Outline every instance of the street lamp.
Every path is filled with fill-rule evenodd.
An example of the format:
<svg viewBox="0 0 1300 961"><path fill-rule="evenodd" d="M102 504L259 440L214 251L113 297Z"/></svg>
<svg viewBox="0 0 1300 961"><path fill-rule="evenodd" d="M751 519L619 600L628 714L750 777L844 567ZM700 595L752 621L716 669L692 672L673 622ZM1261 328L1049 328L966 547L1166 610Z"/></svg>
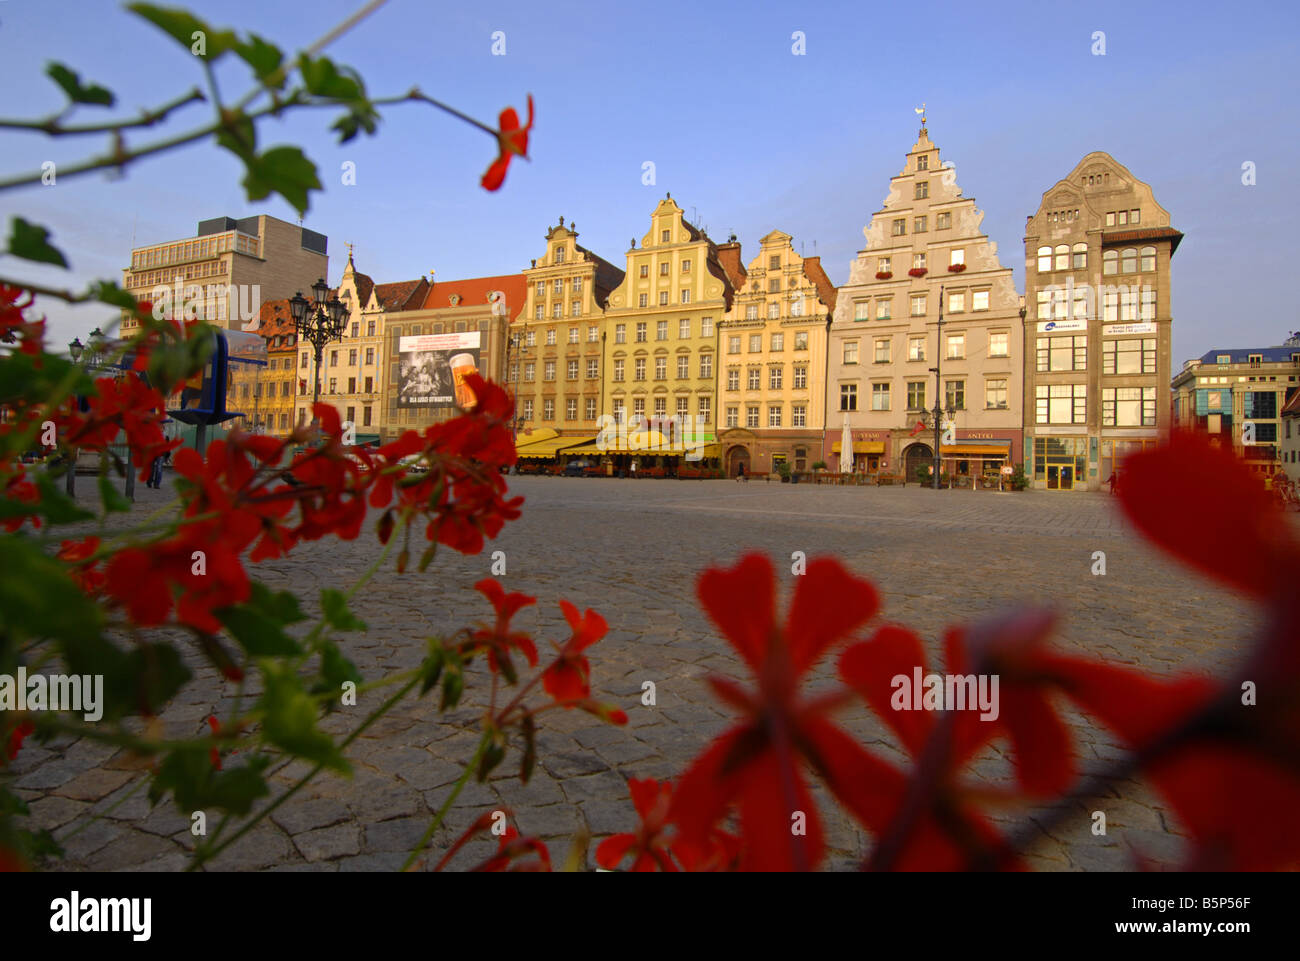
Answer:
<svg viewBox="0 0 1300 961"><path fill-rule="evenodd" d="M79 338L75 338L69 345L69 354L74 363L79 362L85 348Z"/></svg>
<svg viewBox="0 0 1300 961"><path fill-rule="evenodd" d="M326 300L329 290L326 281L322 278L312 285L314 301L308 301L299 290L290 301L291 312L299 338L313 344L315 360L313 394L313 426L319 422L314 409L320 397L320 370L324 345L332 341L341 340L345 329L345 306L337 297Z"/></svg>
<svg viewBox="0 0 1300 961"><path fill-rule="evenodd" d="M939 294L939 312L937 324L936 347L936 367L929 369L936 374L936 386L933 412L934 422L934 443L932 477L932 489L938 490L940 486L940 472L941 466L940 445L942 428L941 423L943 411L941 407L941 364L943 349L942 329L943 321L943 305L944 287L941 286Z"/></svg>
<svg viewBox="0 0 1300 961"><path fill-rule="evenodd" d="M515 359L515 368L514 375L511 379L512 387L512 394L515 404L515 414L511 419L512 433L512 440L517 443L518 428L522 420L519 411L517 390L519 379L519 367L522 357L526 356L527 350L524 336L521 332L507 336L506 369L510 372L510 366L512 351Z"/></svg>

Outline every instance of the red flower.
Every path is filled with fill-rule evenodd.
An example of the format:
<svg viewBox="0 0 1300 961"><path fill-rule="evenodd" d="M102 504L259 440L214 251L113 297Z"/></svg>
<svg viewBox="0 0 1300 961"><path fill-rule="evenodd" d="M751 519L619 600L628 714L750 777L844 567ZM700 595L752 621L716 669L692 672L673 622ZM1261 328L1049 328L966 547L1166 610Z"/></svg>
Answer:
<svg viewBox="0 0 1300 961"><path fill-rule="evenodd" d="M63 540L57 557L72 567L71 574L85 593L93 595L104 587L105 577L97 562L88 560L100 549L101 539L92 535L80 540Z"/></svg>
<svg viewBox="0 0 1300 961"><path fill-rule="evenodd" d="M573 632L572 637L562 646L556 645L559 655L556 661L543 672L543 684L546 691L559 702L568 703L586 700L590 694L589 682L590 666L587 659L581 652L604 637L607 630L607 623L601 615L589 608L580 616L576 607L566 600L561 600L560 604L565 617Z"/></svg>
<svg viewBox="0 0 1300 961"><path fill-rule="evenodd" d="M692 765L677 786L670 815L688 845L707 849L711 832L733 802L738 803L746 848L741 866L759 870L811 869L824 853L821 826L797 760L802 756L845 804L861 816L876 803L870 795L878 778L900 777L888 766L870 756L825 717L842 698L838 695L807 702L798 697L798 684L823 654L875 615L879 602L873 585L850 575L835 559L814 560L798 580L784 627L776 623L773 567L766 557L751 553L730 570L712 569L703 572L697 585L701 602L726 639L736 648L758 678L758 691L747 692L728 679L709 678L718 696L743 713L740 723L719 737ZM802 812L805 834L795 833Z"/></svg>
<svg viewBox="0 0 1300 961"><path fill-rule="evenodd" d="M531 667L537 664L537 649L528 634L510 630L510 620L521 608L535 603L536 598L517 592L507 593L496 579L490 577L479 581L474 585L492 604L496 612L496 621L492 628L477 630L471 634L471 640L475 648L486 649L489 667L494 673L500 671L513 683L516 675L510 656L511 648L522 651Z"/></svg>
<svg viewBox="0 0 1300 961"><path fill-rule="evenodd" d="M471 870L478 872L547 872L551 871L550 855L545 843L533 837L521 838L517 829L510 824L503 835L498 836L498 850L496 854ZM520 860L529 852L537 856L534 860Z"/></svg>
<svg viewBox="0 0 1300 961"><path fill-rule="evenodd" d="M210 764L218 771L222 769L222 763L219 749L214 745L210 750ZM207 722L215 738L220 732L221 724L215 716L209 716Z"/></svg>
<svg viewBox="0 0 1300 961"><path fill-rule="evenodd" d="M657 868L668 873L679 870L673 862L665 835L672 791L671 783L648 779L642 780L632 779L628 781L631 798L642 823L635 833L616 834L602 841L595 852L595 860L604 868L614 870L630 851L635 855L631 869L634 872L652 872Z"/></svg>
<svg viewBox="0 0 1300 961"><path fill-rule="evenodd" d="M533 99L530 93L528 97L528 123L521 128L517 114L513 107L508 107L500 113L498 139L499 155L485 173L480 184L489 191L496 191L502 184L513 155L527 156L529 134L534 123L534 110Z"/></svg>
<svg viewBox="0 0 1300 961"><path fill-rule="evenodd" d="M6 759L10 761L14 760L21 749L25 740L35 729L35 724L29 721L24 721L16 726L11 732L6 750Z"/></svg>

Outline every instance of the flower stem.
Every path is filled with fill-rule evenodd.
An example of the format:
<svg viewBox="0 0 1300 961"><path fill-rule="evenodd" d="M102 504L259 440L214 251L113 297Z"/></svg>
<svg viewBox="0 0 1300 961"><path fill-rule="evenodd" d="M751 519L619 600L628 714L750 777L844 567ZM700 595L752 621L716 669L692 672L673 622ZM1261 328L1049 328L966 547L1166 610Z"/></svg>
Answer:
<svg viewBox="0 0 1300 961"><path fill-rule="evenodd" d="M410 852L401 869L404 872L408 870L431 839L438 828L442 823L447 813L477 767L491 740L490 734L485 732L474 755L467 764L458 780L422 837Z"/></svg>

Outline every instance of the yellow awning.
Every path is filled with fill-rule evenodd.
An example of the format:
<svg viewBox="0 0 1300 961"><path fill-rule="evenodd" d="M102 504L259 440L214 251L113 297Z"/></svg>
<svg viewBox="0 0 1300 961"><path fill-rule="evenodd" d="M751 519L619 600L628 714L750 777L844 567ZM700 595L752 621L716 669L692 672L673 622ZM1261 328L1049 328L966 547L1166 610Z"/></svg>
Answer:
<svg viewBox="0 0 1300 961"><path fill-rule="evenodd" d="M880 454L885 452L885 442L853 441L853 453L858 454ZM832 445L832 452L838 454L841 449L841 442L835 441Z"/></svg>
<svg viewBox="0 0 1300 961"><path fill-rule="evenodd" d="M551 428L539 428L531 431L531 433L518 433L515 439L517 451L521 451L525 448L534 444L557 437L559 434L558 430Z"/></svg>
<svg viewBox="0 0 1300 961"><path fill-rule="evenodd" d="M589 442L593 438L556 436L517 448L517 458L522 459L549 459L568 448L579 446Z"/></svg>

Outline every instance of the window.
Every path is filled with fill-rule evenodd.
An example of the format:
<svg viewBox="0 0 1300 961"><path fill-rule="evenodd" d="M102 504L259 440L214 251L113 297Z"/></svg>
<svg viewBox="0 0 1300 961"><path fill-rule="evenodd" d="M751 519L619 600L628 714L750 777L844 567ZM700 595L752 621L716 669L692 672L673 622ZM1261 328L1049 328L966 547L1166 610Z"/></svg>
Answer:
<svg viewBox="0 0 1300 961"><path fill-rule="evenodd" d="M840 411L857 411L857 388L856 384L841 384L840 389Z"/></svg>
<svg viewBox="0 0 1300 961"><path fill-rule="evenodd" d="M339 360L339 353L337 349L330 352L329 366L332 367L338 366Z"/></svg>
<svg viewBox="0 0 1300 961"><path fill-rule="evenodd" d="M1136 320L1138 304L1138 292L1136 287L1128 286L1121 286L1119 292L1119 312L1121 321L1132 322Z"/></svg>
<svg viewBox="0 0 1300 961"><path fill-rule="evenodd" d="M703 396L698 398L697 406L697 410L700 423L706 424L711 423L711 397Z"/></svg>
<svg viewBox="0 0 1300 961"><path fill-rule="evenodd" d="M562 278L556 278L553 283L553 293L558 296L563 294L563 288L564 282Z"/></svg>
<svg viewBox="0 0 1300 961"><path fill-rule="evenodd" d="M597 415L597 399L594 397L588 397L585 401L585 419L589 421L595 420Z"/></svg>
<svg viewBox="0 0 1300 961"><path fill-rule="evenodd" d="M914 219L914 233L927 232L927 216L919 216Z"/></svg>
<svg viewBox="0 0 1300 961"><path fill-rule="evenodd" d="M357 337L359 334L359 323L351 323L350 333L352 337Z"/></svg>
<svg viewBox="0 0 1300 961"><path fill-rule="evenodd" d="M556 264L565 262L566 249L562 246L557 246L554 250L554 261Z"/></svg>
<svg viewBox="0 0 1300 961"><path fill-rule="evenodd" d="M773 320L779 319L780 305L778 301L772 301L767 306L767 315L768 319Z"/></svg>
<svg viewBox="0 0 1300 961"><path fill-rule="evenodd" d="M1142 286L1140 293L1140 302L1138 319L1142 321L1154 321L1156 318L1156 299L1157 293L1155 288L1150 286Z"/></svg>
<svg viewBox="0 0 1300 961"><path fill-rule="evenodd" d="M546 290L546 285L544 281L538 281L536 285L536 295L540 298L545 296Z"/></svg>
<svg viewBox="0 0 1300 961"><path fill-rule="evenodd" d="M1006 379L990 379L985 382L986 408L991 409L1008 409L1008 383Z"/></svg>
<svg viewBox="0 0 1300 961"><path fill-rule="evenodd" d="M626 342L626 324L617 324L615 328L615 344L622 344Z"/></svg>
<svg viewBox="0 0 1300 961"><path fill-rule="evenodd" d="M726 408L726 416L725 423L728 428L733 428L739 426L739 408L736 406L730 406Z"/></svg>
<svg viewBox="0 0 1300 961"><path fill-rule="evenodd" d="M778 428L782 427L782 407L778 405L769 405L769 416L768 427L773 428Z"/></svg>
<svg viewBox="0 0 1300 961"><path fill-rule="evenodd" d="M988 357L1005 357L1009 356L1009 333L1005 332L989 332L989 338Z"/></svg>
<svg viewBox="0 0 1300 961"><path fill-rule="evenodd" d="M972 311L985 311L989 309L989 301L990 293L987 289L982 291L974 291L972 294Z"/></svg>
<svg viewBox="0 0 1300 961"><path fill-rule="evenodd" d="M348 388L347 393L350 395L356 393L356 377L348 377ZM352 418L347 418L351 420Z"/></svg>
<svg viewBox="0 0 1300 961"><path fill-rule="evenodd" d="M712 354L701 354L700 359L700 377L703 378L711 379L713 375L712 368L713 365Z"/></svg>
<svg viewBox="0 0 1300 961"><path fill-rule="evenodd" d="M523 400L523 409L522 418L525 420L533 420L533 406L534 402L530 399Z"/></svg>
<svg viewBox="0 0 1300 961"><path fill-rule="evenodd" d="M947 334L946 343L946 350L945 359L952 360L959 360L965 358L965 333Z"/></svg>
<svg viewBox="0 0 1300 961"><path fill-rule="evenodd" d="M556 364L555 360L548 360L544 362L544 381L555 381Z"/></svg>
<svg viewBox="0 0 1300 961"><path fill-rule="evenodd" d="M784 368L781 366L774 366L769 368L769 389L774 391L783 389L783 372Z"/></svg>
<svg viewBox="0 0 1300 961"><path fill-rule="evenodd" d="M533 347L536 345L536 331L532 330L528 330L526 337L526 346Z"/></svg>
<svg viewBox="0 0 1300 961"><path fill-rule="evenodd" d="M671 233L669 229L665 229L661 231L661 243L671 243Z"/></svg>
<svg viewBox="0 0 1300 961"><path fill-rule="evenodd" d="M885 298L876 300L876 316L877 320L889 320L891 317L891 307L892 301L888 298Z"/></svg>
<svg viewBox="0 0 1300 961"><path fill-rule="evenodd" d="M683 259L681 263L681 273L685 274L689 274L691 271L691 259Z"/></svg>
<svg viewBox="0 0 1300 961"><path fill-rule="evenodd" d="M805 297L801 294L791 298L790 307L790 316L795 317L802 317L804 312Z"/></svg>
<svg viewBox="0 0 1300 961"><path fill-rule="evenodd" d="M1061 244L1054 247L1054 270L1064 270L1069 269L1069 255L1070 249L1067 245Z"/></svg>
<svg viewBox="0 0 1300 961"><path fill-rule="evenodd" d="M807 426L807 406L796 404L791 406L791 426L795 428L803 428Z"/></svg>
<svg viewBox="0 0 1300 961"><path fill-rule="evenodd" d="M656 329L656 341L666 341L668 338L668 323L665 319L657 322Z"/></svg>
<svg viewBox="0 0 1300 961"><path fill-rule="evenodd" d="M900 236L905 235L905 218L893 219L892 223L891 232L893 236Z"/></svg>
<svg viewBox="0 0 1300 961"><path fill-rule="evenodd" d="M1102 426L1156 426L1156 387L1151 387L1102 388Z"/></svg>
<svg viewBox="0 0 1300 961"><path fill-rule="evenodd" d="M374 347L369 347L365 349L365 364L370 365L374 363Z"/></svg>
<svg viewBox="0 0 1300 961"><path fill-rule="evenodd" d="M808 333L805 331L799 331L794 334L794 350L799 351L808 349Z"/></svg>
<svg viewBox="0 0 1300 961"><path fill-rule="evenodd" d="M308 368L309 356L306 352L301 355L301 359L300 368Z"/></svg>
<svg viewBox="0 0 1300 961"><path fill-rule="evenodd" d="M755 405L746 407L746 426L749 428L755 428L759 427L759 414L760 408Z"/></svg>
<svg viewBox="0 0 1300 961"><path fill-rule="evenodd" d="M728 368L727 372L726 389L729 391L735 391L739 390L739 368Z"/></svg>
<svg viewBox="0 0 1300 961"><path fill-rule="evenodd" d="M636 358L634 362L634 380L643 382L646 378L646 358Z"/></svg>
<svg viewBox="0 0 1300 961"><path fill-rule="evenodd" d="M572 359L567 362L566 369L566 376L568 380L577 380L579 376L579 361L576 359Z"/></svg>
<svg viewBox="0 0 1300 961"><path fill-rule="evenodd" d="M367 336L374 336L376 332L376 323L373 319L367 322Z"/></svg>
<svg viewBox="0 0 1300 961"><path fill-rule="evenodd" d="M555 414L555 404L554 399L543 399L543 409L542 420L547 421L553 421Z"/></svg>
<svg viewBox="0 0 1300 961"><path fill-rule="evenodd" d="M738 335L733 335L728 338L728 354L739 354L741 351L741 337Z"/></svg>
<svg viewBox="0 0 1300 961"><path fill-rule="evenodd" d="M870 303L866 300L854 302L854 321L865 321L869 320L869 311Z"/></svg>
<svg viewBox="0 0 1300 961"><path fill-rule="evenodd" d="M613 413L616 423L622 424L626 422L626 411L625 402L621 399L615 399L613 402Z"/></svg>
<svg viewBox="0 0 1300 961"><path fill-rule="evenodd" d="M691 323L689 319L684 318L679 321L679 339L689 339L691 335Z"/></svg>
<svg viewBox="0 0 1300 961"><path fill-rule="evenodd" d="M556 343L556 332L555 328L549 328L546 332L546 338L545 342L547 346L554 346Z"/></svg>
<svg viewBox="0 0 1300 961"><path fill-rule="evenodd" d="M576 398L570 398L566 400L565 420L572 421L577 420L578 403Z"/></svg>
<svg viewBox="0 0 1300 961"><path fill-rule="evenodd" d="M923 317L926 315L927 303L927 296L923 294L921 295L912 295L910 299L910 312L912 317Z"/></svg>
<svg viewBox="0 0 1300 961"><path fill-rule="evenodd" d="M689 417L689 397L685 396L679 396L676 400L676 414L684 423Z"/></svg>
<svg viewBox="0 0 1300 961"><path fill-rule="evenodd" d="M927 268L927 255L924 253L917 253L913 255L913 269L918 269L923 270Z"/></svg>
<svg viewBox="0 0 1300 961"><path fill-rule="evenodd" d="M1087 347L1087 335L1074 336L1040 337L1037 341L1037 371L1081 371L1086 369Z"/></svg>
<svg viewBox="0 0 1300 961"><path fill-rule="evenodd" d="M574 294L578 294L582 291L583 283L583 279L580 277L576 277L571 280L571 289Z"/></svg>
<svg viewBox="0 0 1300 961"><path fill-rule="evenodd" d="M1087 243L1076 243L1072 249L1072 265L1073 269L1086 269L1087 263Z"/></svg>
<svg viewBox="0 0 1300 961"><path fill-rule="evenodd" d="M597 379L599 375L599 358L588 358L586 366L586 375L587 379Z"/></svg>
<svg viewBox="0 0 1300 961"><path fill-rule="evenodd" d="M700 336L704 338L711 338L714 334L714 323L712 317L705 317L701 319L701 331Z"/></svg>
<svg viewBox="0 0 1300 961"><path fill-rule="evenodd" d="M1050 272L1052 261L1052 251L1050 246L1040 246L1037 251L1037 268L1038 272Z"/></svg>
<svg viewBox="0 0 1300 961"><path fill-rule="evenodd" d="M887 338L876 339L874 343L874 363L889 363L891 359L891 339Z"/></svg>
<svg viewBox="0 0 1300 961"><path fill-rule="evenodd" d="M661 291L659 295L659 306L666 306L668 303L668 296L669 296L667 291Z"/></svg>
<svg viewBox="0 0 1300 961"><path fill-rule="evenodd" d="M761 367L750 367L747 371L747 388L750 390L757 390L761 389Z"/></svg>
<svg viewBox="0 0 1300 961"><path fill-rule="evenodd" d="M891 272L891 257L878 257L877 272L886 273Z"/></svg>
<svg viewBox="0 0 1300 961"><path fill-rule="evenodd" d="M793 368L793 387L797 390L803 390L807 389L807 366L800 364L796 364Z"/></svg>
<svg viewBox="0 0 1300 961"><path fill-rule="evenodd" d="M926 341L924 337L910 337L908 345L908 361L925 361L925 352Z"/></svg>
<svg viewBox="0 0 1300 961"><path fill-rule="evenodd" d="M945 384L945 409L965 410L965 380L947 380Z"/></svg>
<svg viewBox="0 0 1300 961"><path fill-rule="evenodd" d="M907 408L909 411L924 410L926 405L925 396L925 381L907 382Z"/></svg>
<svg viewBox="0 0 1300 961"><path fill-rule="evenodd" d="M647 322L636 322L635 339L637 343L642 343L647 342Z"/></svg>
<svg viewBox="0 0 1300 961"><path fill-rule="evenodd" d="M761 352L762 348L762 334L752 334L749 338L748 350L752 353Z"/></svg>
<svg viewBox="0 0 1300 961"><path fill-rule="evenodd" d="M771 334L770 347L771 352L783 352L784 346L784 333L780 332Z"/></svg>
<svg viewBox="0 0 1300 961"><path fill-rule="evenodd" d="M661 420L666 416L666 397L661 396L654 398L654 417Z"/></svg>
<svg viewBox="0 0 1300 961"><path fill-rule="evenodd" d="M336 393L336 378L330 378L328 382L328 393L332 394Z"/></svg>
<svg viewBox="0 0 1300 961"><path fill-rule="evenodd" d="M689 355L683 354L677 356L677 379L685 379L689 377Z"/></svg>
<svg viewBox="0 0 1300 961"><path fill-rule="evenodd" d="M1146 246L1141 249L1140 268L1144 272L1156 270L1156 250L1154 246Z"/></svg>
<svg viewBox="0 0 1300 961"><path fill-rule="evenodd" d="M531 362L527 362L524 366L524 382L532 382L535 378L535 363Z"/></svg>
<svg viewBox="0 0 1300 961"><path fill-rule="evenodd" d="M890 410L890 383L874 383L872 386L872 410L877 411L885 411Z"/></svg>
<svg viewBox="0 0 1300 961"><path fill-rule="evenodd" d="M960 313L965 311L966 295L964 291L950 293L948 307L949 313Z"/></svg>
<svg viewBox="0 0 1300 961"><path fill-rule="evenodd" d="M924 154L917 157L917 171L929 170L928 164L929 156Z"/></svg>
<svg viewBox="0 0 1300 961"><path fill-rule="evenodd" d="M1103 374L1132 374L1156 372L1156 338L1128 340L1103 341Z"/></svg>
<svg viewBox="0 0 1300 961"><path fill-rule="evenodd" d="M858 360L858 341L846 341L843 345L843 353L842 360L843 364L856 364Z"/></svg>
<svg viewBox="0 0 1300 961"><path fill-rule="evenodd" d="M1103 253L1103 275L1113 275L1118 273L1119 265L1119 255L1117 251L1113 250L1108 250Z"/></svg>
<svg viewBox="0 0 1300 961"><path fill-rule="evenodd" d="M950 266L965 265L965 260L964 256L965 252L964 248L953 248L950 252Z"/></svg>
<svg viewBox="0 0 1300 961"><path fill-rule="evenodd" d="M1042 424L1056 423L1065 424L1086 424L1086 384L1066 384L1064 385L1041 385L1036 387L1036 422Z"/></svg>
<svg viewBox="0 0 1300 961"><path fill-rule="evenodd" d="M1132 226L1140 223L1140 210L1135 209L1130 211L1130 215L1129 219Z"/></svg>
<svg viewBox="0 0 1300 961"><path fill-rule="evenodd" d="M659 266L660 267L659 274L661 276L669 276L669 262L661 262Z"/></svg>
<svg viewBox="0 0 1300 961"><path fill-rule="evenodd" d="M1127 225L1127 211L1118 211L1116 215L1117 217L1117 225L1122 226Z"/></svg>
<svg viewBox="0 0 1300 961"><path fill-rule="evenodd" d="M680 304L687 304L691 303L691 293L690 289L682 289L680 293Z"/></svg>
<svg viewBox="0 0 1300 961"><path fill-rule="evenodd" d="M1136 248L1125 248L1121 254L1121 273L1132 273L1137 271L1138 261L1138 252Z"/></svg>
<svg viewBox="0 0 1300 961"><path fill-rule="evenodd" d="M552 311L552 318L557 319L561 318L563 314L563 308L562 303L557 301L553 304Z"/></svg>
<svg viewBox="0 0 1300 961"><path fill-rule="evenodd" d="M941 212L936 215L936 230L951 229L951 212Z"/></svg>
<svg viewBox="0 0 1300 961"><path fill-rule="evenodd" d="M642 278L648 278L648 264L641 264L639 270L639 276Z"/></svg>
<svg viewBox="0 0 1300 961"><path fill-rule="evenodd" d="M928 181L919 181L915 183L914 199L924 199L928 198Z"/></svg>

